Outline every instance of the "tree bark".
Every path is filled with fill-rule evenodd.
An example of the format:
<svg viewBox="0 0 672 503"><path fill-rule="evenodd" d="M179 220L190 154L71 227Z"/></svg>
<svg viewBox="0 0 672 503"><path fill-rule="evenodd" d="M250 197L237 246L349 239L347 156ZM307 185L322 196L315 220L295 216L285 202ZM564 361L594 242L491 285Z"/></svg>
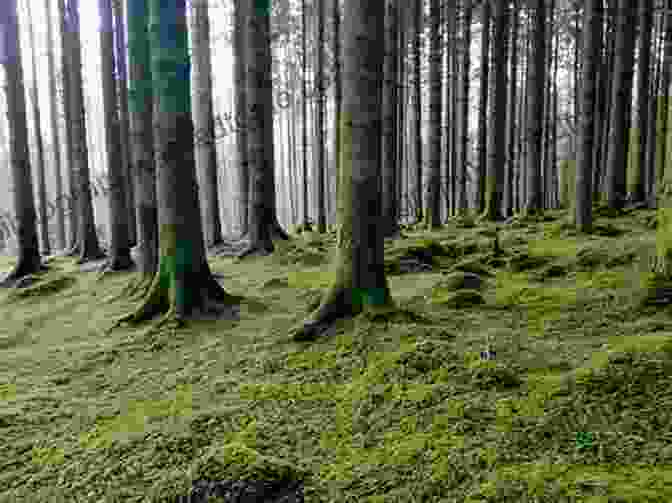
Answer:
<svg viewBox="0 0 672 503"><path fill-rule="evenodd" d="M544 90L546 86L545 69L546 34L545 29L545 9L543 0L532 0L528 3L529 11L532 16L532 23L531 44L529 56L530 65L528 75L528 98L526 120L526 142L528 147L527 166L526 173L528 180L528 191L525 209L526 214L540 213L543 207L542 164L542 149L544 110Z"/></svg>
<svg viewBox="0 0 672 503"><path fill-rule="evenodd" d="M324 4L325 0L314 0L317 4L317 18L318 32L316 49L317 53L316 100L316 119L317 135L316 139L317 145L316 153L317 189L317 232L322 234L326 232L326 212L325 189L325 175L326 171L325 160L324 125L324 105L325 101L324 94Z"/></svg>
<svg viewBox="0 0 672 503"><path fill-rule="evenodd" d="M124 192L128 217L128 231L129 245L134 247L137 243L137 225L135 203L134 182L130 157L130 132L128 102L128 82L126 54L127 42L124 27L124 17L123 0L113 0L113 11L115 22L115 57L117 64L117 91L120 119L121 154L123 169Z"/></svg>
<svg viewBox="0 0 672 503"><path fill-rule="evenodd" d="M382 127L381 158L383 187L382 196L383 205L384 233L386 237L394 236L398 231L395 205L396 199L397 143L397 124L396 120L397 100L397 87L396 83L397 69L397 17L398 5L396 0L386 0L385 19L385 50L383 66L384 75L382 105Z"/></svg>
<svg viewBox="0 0 672 503"><path fill-rule="evenodd" d="M45 256L51 254L51 249L49 235L49 224L47 214L46 176L44 158L44 147L41 129L42 129L42 122L39 103L37 80L37 57L35 45L34 29L33 25L34 19L31 14L30 2L26 1L26 14L29 36L29 41L31 49L31 62L33 79L31 87L31 99L33 111L34 127L34 137L36 152L36 165L35 169L38 193L39 208L38 217L39 228L41 244L41 254Z"/></svg>
<svg viewBox="0 0 672 503"><path fill-rule="evenodd" d="M41 268L36 221L36 215L28 146L28 137L20 40L16 0L6 0L0 4L0 62L4 68L6 79L7 114L9 128L9 150L14 188L13 195L17 226L18 262L8 275L0 281L0 286L12 286L16 281L30 274L39 272Z"/></svg>
<svg viewBox="0 0 672 503"><path fill-rule="evenodd" d="M440 195L439 190L441 183L441 134L442 78L441 71L442 67L441 54L440 11L440 0L430 0L430 57L429 80L430 89L429 96L429 130L428 139L429 149L427 167L428 198L425 219L425 223L429 228L436 229L441 226Z"/></svg>
<svg viewBox="0 0 672 503"><path fill-rule="evenodd" d="M472 9L471 0L463 0L464 20L461 57L462 77L459 92L459 105L460 111L459 116L460 124L459 147L458 151L459 155L456 165L457 169L457 180L458 188L456 205L458 212L464 212L468 207L466 186L467 176L469 133L469 95L470 73L470 60Z"/></svg>
<svg viewBox="0 0 672 503"><path fill-rule="evenodd" d="M158 271L158 217L156 187L156 176L154 160L154 134L152 128L153 106L151 61L148 28L148 7L147 0L129 2L127 12L129 67L129 87L128 92L131 145L131 162L133 163L135 207L138 233L139 270L141 274L140 284L147 289Z"/></svg>
<svg viewBox="0 0 672 503"><path fill-rule="evenodd" d="M225 292L212 275L206 258L195 170L193 123L191 119L190 67L187 49L186 0L177 0L168 7L160 0L135 0L129 14L145 17L144 11L149 2L149 25L152 83L155 98L154 102L159 230L160 249L158 270L141 305L133 312L119 319L115 325L125 322L136 323L150 318L160 313L166 313L158 325L166 323L181 325L189 318L220 309L222 304L233 304L242 300ZM165 25L174 26L174 30L164 30Z"/></svg>
<svg viewBox="0 0 672 503"><path fill-rule="evenodd" d="M487 112L489 88L489 78L490 28L491 4L489 0L484 0L482 3L481 24L482 28L481 37L481 55L480 62L481 66L480 81L479 113L478 136L478 146L477 207L478 211L485 211L485 194L487 167L487 125L488 117Z"/></svg>
<svg viewBox="0 0 672 503"><path fill-rule="evenodd" d="M243 0L234 0L234 72L235 78L236 108L235 112L239 122L243 124L247 109L245 75L245 45L246 37L245 32L246 20L242 4ZM238 201L240 212L240 235L244 237L249 231L249 197L250 191L249 168L247 146L247 128L243 126L236 129L236 142L238 157L237 168L239 184L238 189Z"/></svg>
<svg viewBox="0 0 672 503"><path fill-rule="evenodd" d="M413 64L414 76L413 80L414 86L414 91L413 95L414 99L413 107L414 115L413 120L415 125L413 133L414 133L415 167L415 216L416 222L421 222L423 218L423 188L422 184L423 170L422 114L422 92L421 69L422 60L421 55L421 37L424 26L424 0L413 0L414 10L413 57L414 62Z"/></svg>
<svg viewBox="0 0 672 503"><path fill-rule="evenodd" d="M218 245L223 242L220 214L217 173L217 160L215 140L215 130L212 91L212 71L210 41L210 26L207 2L200 1L191 3L190 29L192 42L192 93L193 115L195 131L195 151L197 175L200 198L202 205L206 247L210 248Z"/></svg>
<svg viewBox="0 0 672 503"><path fill-rule="evenodd" d="M596 76L601 51L602 33L602 0L588 0L584 8L583 45L583 68L580 109L575 187L576 198L575 209L575 219L577 230L581 232L591 232L593 219L592 212L593 149L595 142L600 140L595 134L597 130L595 120Z"/></svg>
<svg viewBox="0 0 672 503"><path fill-rule="evenodd" d="M133 267L130 252L128 213L126 194L127 185L125 180L123 159L121 153L121 136L119 116L116 112L117 98L115 79L115 64L113 40L113 21L111 0L98 0L98 8L101 21L100 36L102 85L104 114L103 125L105 132L109 193L108 201L109 205L110 239L109 259L107 265L107 270L116 271L128 270Z"/></svg>
<svg viewBox="0 0 672 503"><path fill-rule="evenodd" d="M364 311L378 312L391 309L393 304L384 271L383 236L380 224L381 211L380 170L380 128L384 43L385 4L381 2L362 2L358 0L345 0L343 135L343 152L338 211L338 250L334 263L334 283L325 293L320 305L305 324L293 333L294 340L310 340L323 333L332 322L341 317L349 317Z"/></svg>
<svg viewBox="0 0 672 503"><path fill-rule="evenodd" d="M69 0L66 10L67 20L66 25L71 37L70 70L71 95L70 106L71 110L70 123L72 130L74 157L74 165L76 173L77 193L79 205L79 213L78 218L79 228L78 233L80 250L78 262L83 263L88 261L99 260L105 256L99 245L94 219L88 162L87 138L86 129L82 80L79 8L79 0Z"/></svg>
<svg viewBox="0 0 672 503"><path fill-rule="evenodd" d="M628 155L630 124L630 116L632 93L635 38L634 25L631 18L631 2L624 0L619 0L616 15L616 31L614 76L611 100L612 111L610 125L609 145L606 180L607 203L610 208L619 210L624 207L626 200L626 172Z"/></svg>
<svg viewBox="0 0 672 503"><path fill-rule="evenodd" d="M501 133L506 125L506 105L507 77L505 65L495 65L490 74L490 84L492 103L490 114L492 127L488 130L488 156L486 180L485 209L483 216L486 220L496 221L503 220L502 203L504 172L503 168L506 157L506 146L505 137ZM493 42L493 61L506 61L507 56L508 6L503 2L495 1L493 12L494 23Z"/></svg>
<svg viewBox="0 0 672 503"><path fill-rule="evenodd" d="M639 32L639 44L638 48L639 58L637 68L637 105L635 123L635 136L637 144L634 161L632 186L630 188L630 201L634 204L645 202L646 196L646 154L648 138L648 101L650 81L650 58L652 38L651 33L653 18L652 7L652 0L640 0L638 16Z"/></svg>
<svg viewBox="0 0 672 503"><path fill-rule="evenodd" d="M49 76L49 91L51 146L53 154L53 159L55 190L56 195L54 203L56 230L56 249L61 250L66 248L65 227L65 218L62 199L63 195L63 185L60 143L59 124L57 106L56 77L53 48L55 47L55 43L53 33L51 0L45 0L47 43L52 48L47 51L48 65L47 71Z"/></svg>

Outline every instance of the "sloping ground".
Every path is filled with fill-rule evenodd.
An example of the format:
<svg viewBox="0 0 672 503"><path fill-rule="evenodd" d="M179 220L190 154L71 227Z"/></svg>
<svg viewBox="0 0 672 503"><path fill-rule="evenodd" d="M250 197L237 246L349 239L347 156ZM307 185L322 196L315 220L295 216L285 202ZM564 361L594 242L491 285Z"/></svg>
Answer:
<svg viewBox="0 0 672 503"><path fill-rule="evenodd" d="M273 256L244 260L217 258L210 263L229 292L247 295L238 320L198 321L183 331L146 335L146 326L105 332L117 316L130 310L130 302L107 300L121 292L132 275L83 273L68 259L53 259L52 269L23 291L0 292L0 501L175 502L201 491L205 481L230 480L303 481L306 502L566 502L672 502L672 321L668 307L640 308L644 272L656 242L650 212L642 211L623 217L599 220L598 233L578 237L556 212L545 222L515 220L502 226L494 247L495 225L471 227L455 223L436 233L406 231L407 238L386 244L386 264L394 300L427 318L414 323L360 318L340 321L331 335L308 345L291 342L288 329L302 320L331 278L328 264L334 237L303 236L281 246Z"/></svg>

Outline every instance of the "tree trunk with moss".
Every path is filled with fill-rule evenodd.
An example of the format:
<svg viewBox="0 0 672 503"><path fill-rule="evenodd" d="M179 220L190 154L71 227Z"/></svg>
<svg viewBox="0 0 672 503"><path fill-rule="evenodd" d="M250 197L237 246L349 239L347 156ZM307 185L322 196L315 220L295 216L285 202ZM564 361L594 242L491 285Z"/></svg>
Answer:
<svg viewBox="0 0 672 503"><path fill-rule="evenodd" d="M101 23L100 30L100 38L103 103L104 110L103 125L105 132L109 193L108 201L109 205L110 239L109 260L106 268L112 271L129 270L133 265L130 254L128 211L126 204L126 191L127 187L123 171L124 167L121 152L120 122L119 116L116 112L117 99L115 79L115 60L114 56L112 10L111 0L98 0L98 6Z"/></svg>
<svg viewBox="0 0 672 503"><path fill-rule="evenodd" d="M128 93L131 140L130 151L135 188L134 192L136 217L138 224L138 232L139 270L141 274L141 284L148 287L157 272L158 264L158 236L156 186L156 175L154 163L154 137L152 127L153 108L152 79L150 64L150 51L148 31L148 7L147 0L131 0L128 4L127 15L129 67L129 88Z"/></svg>
<svg viewBox="0 0 672 503"><path fill-rule="evenodd" d="M193 89L192 96L194 125L196 133L195 151L197 175L200 197L203 206L206 246L210 248L218 245L223 242L220 214L217 173L217 166L213 104L211 52L210 47L210 26L208 8L208 4L204 2L195 2L191 4L190 27L192 49L193 73L192 77Z"/></svg>
<svg viewBox="0 0 672 503"><path fill-rule="evenodd" d="M440 198L441 170L441 139L442 125L441 121L442 101L442 69L440 21L440 14L441 6L439 0L430 0L430 52L429 83L430 88L429 97L429 126L428 141L429 149L427 163L427 190L428 196L425 217L425 226L435 229L441 226Z"/></svg>
<svg viewBox="0 0 672 503"><path fill-rule="evenodd" d="M33 80L31 88L31 99L33 111L36 158L37 164L35 168L38 193L39 209L39 227L42 255L50 255L51 249L49 235L49 224L47 216L47 205L46 178L44 156L44 147L41 129L42 129L42 123L39 102L37 79L37 66L38 68L33 24L35 21L31 14L31 9L30 2L26 2L26 9L27 21L31 51L31 61Z"/></svg>
<svg viewBox="0 0 672 503"><path fill-rule="evenodd" d="M27 275L39 272L41 268L36 221L36 213L28 148L28 137L21 52L16 0L4 0L0 5L0 62L4 68L6 81L7 115L9 130L9 149L12 177L14 185L13 197L14 207L17 223L17 232L18 262L12 271L0 282L0 286L12 286L15 281Z"/></svg>
<svg viewBox="0 0 672 503"><path fill-rule="evenodd" d="M490 95L492 99L492 104L489 115L492 119L491 125L488 129L487 168L485 188L485 201L483 217L487 220L494 221L504 220L502 203L504 180L504 165L506 158L506 139L503 133L506 127L507 71L506 64L494 64L490 74ZM508 43L508 5L504 2L494 0L493 17L494 28L493 35L493 62L503 62L507 61Z"/></svg>
<svg viewBox="0 0 672 503"><path fill-rule="evenodd" d="M338 318L356 315L363 311L394 308L384 271L383 236L380 224L381 212L380 119L382 111L382 91L385 2L362 2L358 0L346 0L344 14L344 43L342 160L339 185L337 253L334 260L334 282L324 295L321 303L305 324L293 333L294 340L309 340L319 335Z"/></svg>
<svg viewBox="0 0 672 503"><path fill-rule="evenodd" d="M159 259L158 270L142 303L136 311L118 320L117 324L124 322L136 323L165 312L159 324L168 323L181 325L186 319L226 304L236 303L240 299L225 292L212 275L206 257L195 172L194 143L194 131L191 116L190 67L187 49L186 0L178 0L167 5L161 0L134 0L128 14L142 16L144 7L149 3L149 29L152 81L154 93L155 128L154 132L156 149L159 238ZM133 26L132 33L139 29Z"/></svg>
<svg viewBox="0 0 672 503"><path fill-rule="evenodd" d="M79 263L101 259L106 257L100 247L96 231L94 218L88 161L87 139L85 118L82 75L79 6L79 0L69 0L66 10L66 28L70 33L71 40L70 67L70 81L71 85L70 106L71 112L69 125L72 129L73 147L74 155L73 164L76 172L77 198L79 210L78 219L79 227L78 231L79 245Z"/></svg>

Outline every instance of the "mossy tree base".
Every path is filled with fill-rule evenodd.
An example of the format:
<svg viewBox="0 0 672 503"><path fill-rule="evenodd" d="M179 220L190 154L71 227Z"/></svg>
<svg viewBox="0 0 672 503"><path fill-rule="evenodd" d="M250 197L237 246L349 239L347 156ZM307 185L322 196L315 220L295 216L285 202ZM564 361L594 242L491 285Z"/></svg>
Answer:
<svg viewBox="0 0 672 503"><path fill-rule="evenodd" d="M186 274L177 274L174 268L168 267L168 259L163 259L158 273L154 276L150 285L146 288L146 282L141 281L137 283L136 295L144 293L142 304L134 311L118 319L110 329L116 328L125 323L133 325L151 319L160 314L164 315L158 326L163 326L167 323L181 326L189 319L197 319L205 315L220 314L234 306L238 306L244 297L229 294L222 288L212 275L207 264L203 264L198 268Z"/></svg>
<svg viewBox="0 0 672 503"><path fill-rule="evenodd" d="M399 308L392 300L389 293L383 303L373 302L358 303L345 300L349 297L358 297L345 289L340 289L329 292L323 301L314 313L300 325L292 329L290 335L295 342L305 342L312 341L322 336L330 335L334 324L338 319L358 317L362 317L372 322L421 323L426 324L432 322L417 313Z"/></svg>
<svg viewBox="0 0 672 503"><path fill-rule="evenodd" d="M25 260L19 260L19 262L5 277L0 280L0 288L18 288L28 286L34 282L29 279L24 282L23 279L31 278L35 275L49 271L49 267L39 262L39 259L37 262Z"/></svg>

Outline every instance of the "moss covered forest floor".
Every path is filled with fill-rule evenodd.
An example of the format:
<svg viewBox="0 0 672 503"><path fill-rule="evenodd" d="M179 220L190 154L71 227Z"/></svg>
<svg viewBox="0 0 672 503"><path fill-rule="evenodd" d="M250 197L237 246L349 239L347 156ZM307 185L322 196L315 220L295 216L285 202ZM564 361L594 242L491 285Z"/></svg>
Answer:
<svg viewBox="0 0 672 503"><path fill-rule="evenodd" d="M405 229L406 238L386 243L386 261L392 295L399 305L423 315L428 321L409 324L359 318L339 321L331 335L310 343L292 342L289 329L304 318L330 280L329 264L335 236L296 236L270 256L246 259L212 258L211 266L229 293L246 295L238 320L199 321L182 330L146 335L147 325L105 332L115 319L133 306L128 300L108 300L122 291L133 274L120 272L97 279L97 274L80 272L71 258L53 258L51 270L28 289L0 293L0 502L171 502L188 493L196 480L293 478L304 482L306 502L672 502L672 312L668 306L642 308L643 278L655 248L654 211L642 210L615 218L598 217L596 233L579 237L563 221L563 212L550 212L548 221L501 223L500 252L493 251L494 224L472 226L455 220L439 232ZM4 258L0 269L8 270L14 261Z"/></svg>

